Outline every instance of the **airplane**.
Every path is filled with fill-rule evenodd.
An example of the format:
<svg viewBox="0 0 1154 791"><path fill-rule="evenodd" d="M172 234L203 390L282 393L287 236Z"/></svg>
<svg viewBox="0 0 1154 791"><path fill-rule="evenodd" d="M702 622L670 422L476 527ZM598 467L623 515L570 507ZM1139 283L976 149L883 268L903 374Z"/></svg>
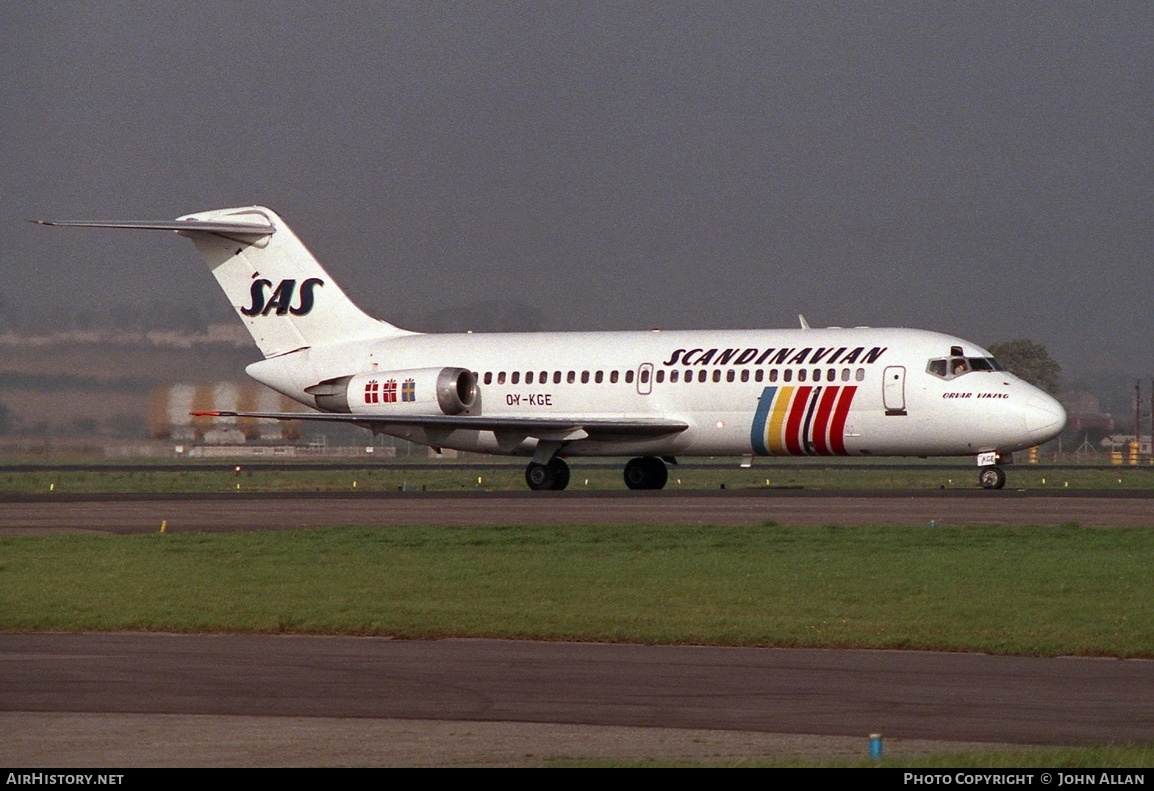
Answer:
<svg viewBox="0 0 1154 791"><path fill-rule="evenodd" d="M811 328L802 316L800 329L423 334L370 317L354 304L277 214L265 207L251 206L194 213L164 222L33 221L44 225L175 231L198 249L265 358L245 368L253 379L316 411L304 413L210 411L200 415L349 423L436 449L529 457L524 479L531 490L563 490L571 477L566 457L631 456L622 473L628 489L662 489L678 457L740 456L743 468L766 456L974 457L983 489L1002 489L1013 452L1045 443L1063 431L1067 415L1055 398L1004 370L986 349L950 335L906 328Z"/></svg>

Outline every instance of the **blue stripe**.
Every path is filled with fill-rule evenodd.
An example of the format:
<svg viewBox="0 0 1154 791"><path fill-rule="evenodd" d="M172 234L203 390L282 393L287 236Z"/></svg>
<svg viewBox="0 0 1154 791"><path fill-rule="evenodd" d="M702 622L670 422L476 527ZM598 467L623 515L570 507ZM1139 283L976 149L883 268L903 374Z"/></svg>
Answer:
<svg viewBox="0 0 1154 791"><path fill-rule="evenodd" d="M778 387L772 386L763 389L752 423L751 434L751 445L754 452L759 455L771 455L766 445L766 425L770 410Z"/></svg>

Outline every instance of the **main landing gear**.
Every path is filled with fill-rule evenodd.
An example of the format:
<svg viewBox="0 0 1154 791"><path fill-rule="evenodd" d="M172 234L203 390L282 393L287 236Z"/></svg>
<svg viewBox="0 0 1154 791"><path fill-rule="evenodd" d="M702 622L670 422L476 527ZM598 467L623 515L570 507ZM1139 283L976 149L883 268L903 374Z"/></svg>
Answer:
<svg viewBox="0 0 1154 791"><path fill-rule="evenodd" d="M664 488L668 479L668 472L664 461L656 457L637 457L626 463L624 470L624 481L629 489L638 490L658 490ZM525 469L525 480L531 490L538 491L560 491L566 488L570 479L570 471L566 462L561 458L555 457L547 463L530 462Z"/></svg>
<svg viewBox="0 0 1154 791"><path fill-rule="evenodd" d="M660 458L652 457L638 457L629 461L624 468L624 480L628 488L634 490L658 490L664 488L668 478L668 472L665 464Z"/></svg>
<svg viewBox="0 0 1154 791"><path fill-rule="evenodd" d="M570 478L570 471L568 465L563 459L555 457L546 464L530 462L525 470L525 478L529 488L535 491L553 490L557 491L564 490L568 485Z"/></svg>
<svg viewBox="0 0 1154 791"><path fill-rule="evenodd" d="M980 468L979 473L979 484L984 489L994 490L1003 488L1006 482L1006 474L1000 467L991 465Z"/></svg>

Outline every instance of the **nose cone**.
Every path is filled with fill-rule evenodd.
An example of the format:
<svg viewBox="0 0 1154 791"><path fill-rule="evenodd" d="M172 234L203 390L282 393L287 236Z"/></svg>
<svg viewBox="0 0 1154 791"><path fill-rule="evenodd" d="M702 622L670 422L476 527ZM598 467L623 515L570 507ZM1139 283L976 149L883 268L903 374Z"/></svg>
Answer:
<svg viewBox="0 0 1154 791"><path fill-rule="evenodd" d="M1025 413L1026 429L1033 445L1040 445L1054 438L1064 429L1067 419L1066 412L1059 402L1044 392L1037 390L1026 403Z"/></svg>

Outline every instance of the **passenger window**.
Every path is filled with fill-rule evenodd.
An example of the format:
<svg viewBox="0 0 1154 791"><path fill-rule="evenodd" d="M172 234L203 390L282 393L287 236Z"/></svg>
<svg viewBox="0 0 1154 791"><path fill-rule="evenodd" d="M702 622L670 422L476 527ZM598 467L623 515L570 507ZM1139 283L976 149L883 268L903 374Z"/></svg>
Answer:
<svg viewBox="0 0 1154 791"><path fill-rule="evenodd" d="M643 368L640 373L640 384L648 384L650 380L650 370L647 368Z"/></svg>
<svg viewBox="0 0 1154 791"><path fill-rule="evenodd" d="M510 383L515 385L519 383L520 373L516 371L511 373Z"/></svg>
<svg viewBox="0 0 1154 791"><path fill-rule="evenodd" d="M589 383L590 375L589 371L583 371L581 374L581 384L585 384Z"/></svg>
<svg viewBox="0 0 1154 791"><path fill-rule="evenodd" d="M671 383L677 383L679 380L679 371L676 369L671 369L669 379Z"/></svg>
<svg viewBox="0 0 1154 791"><path fill-rule="evenodd" d="M664 370L658 370L655 375L655 379L658 384L664 382L665 372Z"/></svg>
<svg viewBox="0 0 1154 791"><path fill-rule="evenodd" d="M806 369L800 369L798 373L798 382L805 382L807 378L807 374Z"/></svg>
<svg viewBox="0 0 1154 791"><path fill-rule="evenodd" d="M575 371L570 370L567 374L566 380L568 384L574 384L576 381L576 375Z"/></svg>
<svg viewBox="0 0 1154 791"><path fill-rule="evenodd" d="M698 372L698 382L706 382L708 373L705 369Z"/></svg>
<svg viewBox="0 0 1154 791"><path fill-rule="evenodd" d="M559 371L555 371L553 374L553 383L558 385L561 381L562 373Z"/></svg>
<svg viewBox="0 0 1154 791"><path fill-rule="evenodd" d="M532 384L534 380L534 372L530 371L526 372L526 376L525 380L526 384Z"/></svg>
<svg viewBox="0 0 1154 791"><path fill-rule="evenodd" d="M783 373L783 381L788 382L792 381L792 369L785 369Z"/></svg>
<svg viewBox="0 0 1154 791"><path fill-rule="evenodd" d="M764 378L764 373L763 369L757 369L754 373L754 378L756 382L762 382Z"/></svg>
<svg viewBox="0 0 1154 791"><path fill-rule="evenodd" d="M610 383L617 384L619 377L619 373L616 369L610 372Z"/></svg>
<svg viewBox="0 0 1154 791"><path fill-rule="evenodd" d="M486 372L484 375L484 384L488 385L492 383L492 372Z"/></svg>
<svg viewBox="0 0 1154 791"><path fill-rule="evenodd" d="M750 373L748 369L743 369L741 373L741 382L749 382Z"/></svg>
<svg viewBox="0 0 1154 791"><path fill-rule="evenodd" d="M843 368L841 374L841 380L844 382L848 382L850 379L850 369L846 368Z"/></svg>
<svg viewBox="0 0 1154 791"><path fill-rule="evenodd" d="M632 384L634 380L634 371L632 369L625 371L625 382L628 384Z"/></svg>
<svg viewBox="0 0 1154 791"><path fill-rule="evenodd" d="M713 371L712 379L715 383L721 381L721 369L717 369Z"/></svg>
<svg viewBox="0 0 1154 791"><path fill-rule="evenodd" d="M777 382L778 378L778 369L771 369L769 373L769 382Z"/></svg>
<svg viewBox="0 0 1154 791"><path fill-rule="evenodd" d="M603 371L598 370L595 374L595 382L599 384L603 383Z"/></svg>
<svg viewBox="0 0 1154 791"><path fill-rule="evenodd" d="M498 373L497 384L501 385L505 384L506 373L502 371Z"/></svg>
<svg viewBox="0 0 1154 791"><path fill-rule="evenodd" d="M864 381L865 375L865 371L862 367L856 370L856 377L855 377L858 382Z"/></svg>
<svg viewBox="0 0 1154 791"><path fill-rule="evenodd" d="M831 368L827 370L827 382L834 382L836 379L836 369Z"/></svg>

